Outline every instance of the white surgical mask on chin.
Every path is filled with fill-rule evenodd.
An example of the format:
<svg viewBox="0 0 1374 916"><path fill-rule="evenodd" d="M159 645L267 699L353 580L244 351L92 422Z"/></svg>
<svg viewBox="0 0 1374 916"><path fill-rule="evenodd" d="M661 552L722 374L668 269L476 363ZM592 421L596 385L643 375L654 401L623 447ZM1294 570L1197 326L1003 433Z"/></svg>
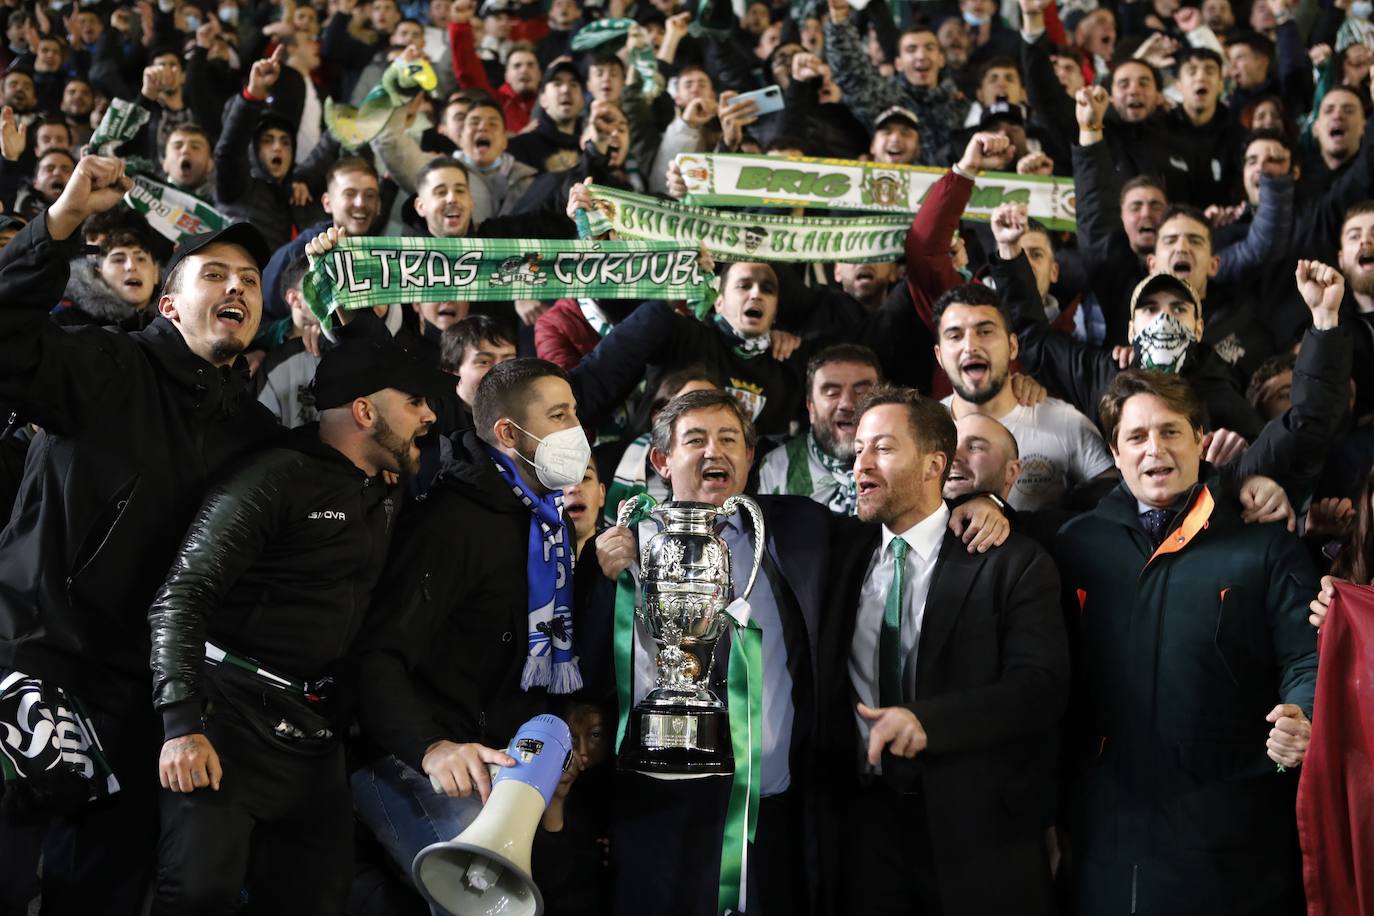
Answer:
<svg viewBox="0 0 1374 916"><path fill-rule="evenodd" d="M1169 372L1177 372L1187 348L1196 339L1190 329L1184 327L1171 313L1162 312L1138 332L1132 343L1136 356L1135 364L1138 368Z"/></svg>
<svg viewBox="0 0 1374 916"><path fill-rule="evenodd" d="M511 421L517 429L534 439L538 443L533 461L520 457L532 466L540 483L550 490L559 490L580 483L584 477L591 455L591 448L584 431L580 425L554 432L541 439Z"/></svg>

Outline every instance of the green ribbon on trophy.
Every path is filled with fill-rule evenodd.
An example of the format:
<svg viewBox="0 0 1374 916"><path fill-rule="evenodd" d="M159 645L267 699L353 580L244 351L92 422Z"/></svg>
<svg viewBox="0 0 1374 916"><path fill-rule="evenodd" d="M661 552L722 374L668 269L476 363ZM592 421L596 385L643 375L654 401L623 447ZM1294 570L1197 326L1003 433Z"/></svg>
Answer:
<svg viewBox="0 0 1374 916"><path fill-rule="evenodd" d="M700 289L710 284L711 277L700 269L697 250L672 243L561 240L388 237L343 238L333 250L314 260L303 282L304 299L323 324L336 309L355 309L402 303L596 297L614 298L685 299L700 295Z"/></svg>
<svg viewBox="0 0 1374 916"><path fill-rule="evenodd" d="M762 692L763 688L762 631L748 616L748 603L739 599L726 610L735 624L727 675L727 686L731 740L735 763L722 840L718 901L718 914L743 913L746 908L748 847L755 839L759 811L762 737Z"/></svg>
<svg viewBox="0 0 1374 916"><path fill-rule="evenodd" d="M931 187L945 174L945 169L808 157L783 158L760 155L698 153L682 153L675 158L687 187L686 204L707 206L798 207L901 213L908 220L919 209ZM1073 178L1031 176L998 172L981 172L963 217L986 220L996 207L1004 203L1020 203L1028 206L1029 215L1052 229L1076 231L1076 203Z"/></svg>
<svg viewBox="0 0 1374 916"><path fill-rule="evenodd" d="M595 209L619 238L652 240L694 247L702 243L716 258L734 260L764 260L788 262L841 261L852 263L893 261L900 257L911 220L909 215L883 215L852 217L794 217L787 215L722 211L663 200L618 189L588 183ZM593 231L597 231L598 215L592 214Z"/></svg>

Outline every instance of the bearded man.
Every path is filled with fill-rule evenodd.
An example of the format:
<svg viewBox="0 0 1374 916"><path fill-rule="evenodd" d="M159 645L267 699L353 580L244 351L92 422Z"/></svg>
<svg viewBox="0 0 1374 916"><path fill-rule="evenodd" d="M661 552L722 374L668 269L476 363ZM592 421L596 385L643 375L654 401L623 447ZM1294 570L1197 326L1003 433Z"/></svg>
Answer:
<svg viewBox="0 0 1374 916"><path fill-rule="evenodd" d="M280 447L264 451L211 491L195 519L149 614L153 643L154 704L161 714L166 739L159 760L162 823L155 913L206 912L229 908L246 886L255 897L259 888L296 913L339 913L349 888L352 810L341 741L347 732L334 687L380 577L392 530L395 504L380 474L418 471L418 439L436 419L425 397L436 386L434 377L395 342L370 340L347 340L324 354L313 384L319 422L294 429Z"/></svg>
<svg viewBox="0 0 1374 916"><path fill-rule="evenodd" d="M806 404L810 427L767 455L759 469L759 493L769 495L793 495L806 496L842 515L854 516L857 506L853 467L854 453L853 445L857 405L883 379L878 356L867 347L851 344L838 344L820 351L809 361L806 371Z"/></svg>

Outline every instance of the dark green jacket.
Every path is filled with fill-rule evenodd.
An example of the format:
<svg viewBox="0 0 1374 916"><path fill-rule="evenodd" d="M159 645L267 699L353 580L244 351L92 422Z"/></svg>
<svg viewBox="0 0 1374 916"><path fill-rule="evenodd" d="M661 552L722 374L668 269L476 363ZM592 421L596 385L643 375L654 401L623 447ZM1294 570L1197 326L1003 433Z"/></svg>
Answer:
<svg viewBox="0 0 1374 916"><path fill-rule="evenodd" d="M1280 774L1266 753L1268 714L1279 703L1296 703L1310 716L1316 677L1316 632L1307 622L1307 606L1319 577L1299 543L1281 524L1245 525L1235 500L1223 492L1209 464L1200 473L1207 485L1195 487L1160 548L1152 553L1135 498L1124 484L1059 532L1055 552L1075 623L1075 679L1065 823L1075 851L1079 913L1260 913L1300 890L1294 817L1295 773ZM1240 902L1255 895L1254 908Z"/></svg>

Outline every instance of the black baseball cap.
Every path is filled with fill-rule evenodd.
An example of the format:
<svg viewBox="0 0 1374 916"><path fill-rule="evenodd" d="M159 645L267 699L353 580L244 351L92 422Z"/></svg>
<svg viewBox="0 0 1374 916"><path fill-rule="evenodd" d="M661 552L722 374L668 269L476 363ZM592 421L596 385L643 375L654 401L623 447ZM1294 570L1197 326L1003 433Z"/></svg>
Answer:
<svg viewBox="0 0 1374 916"><path fill-rule="evenodd" d="M349 404L355 399L389 388L428 398L436 396L439 372L425 367L412 353L391 339L369 338L345 340L325 352L317 368L313 384L316 410L324 410Z"/></svg>
<svg viewBox="0 0 1374 916"><path fill-rule="evenodd" d="M1202 306L1198 294L1187 281L1167 272L1158 272L1148 276L1137 284L1131 296L1130 307L1133 314L1142 299L1158 291L1173 291L1194 305L1198 315L1202 315Z"/></svg>
<svg viewBox="0 0 1374 916"><path fill-rule="evenodd" d="M561 72L571 73L580 86L583 82L583 74L577 65L570 58L559 58L548 65L544 71L541 80L541 88L550 82Z"/></svg>
<svg viewBox="0 0 1374 916"><path fill-rule="evenodd" d="M919 117L910 109L900 106L891 106L883 111L874 122L874 130L881 128L885 123L895 120L901 121L913 128L920 130Z"/></svg>
<svg viewBox="0 0 1374 916"><path fill-rule="evenodd" d="M1024 126L1025 122L1023 113L1019 105L1015 105L1005 100L998 100L989 104L985 110L980 121L979 129L984 130L999 124L1007 124L1019 126Z"/></svg>
<svg viewBox="0 0 1374 916"><path fill-rule="evenodd" d="M235 244L245 248L260 270L265 269L271 257L272 251L257 229L248 222L237 222L218 230L191 236L177 245L167 266L165 276L170 275L172 271L184 258L201 250L210 245L218 243Z"/></svg>

